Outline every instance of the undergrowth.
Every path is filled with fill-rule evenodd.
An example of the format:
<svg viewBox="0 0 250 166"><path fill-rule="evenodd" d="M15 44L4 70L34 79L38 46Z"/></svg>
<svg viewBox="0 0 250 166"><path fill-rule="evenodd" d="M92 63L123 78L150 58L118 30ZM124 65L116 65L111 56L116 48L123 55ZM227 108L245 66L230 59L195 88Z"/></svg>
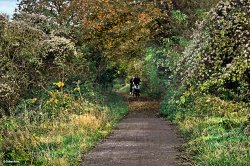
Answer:
<svg viewBox="0 0 250 166"><path fill-rule="evenodd" d="M165 80L167 92L161 106L161 113L174 121L178 125L181 132L188 138L187 151L195 165L206 166L210 165L217 166L245 166L250 165L250 86L249 44L249 28L250 22L249 18L250 10L249 0L226 0L220 2L205 15L202 20L197 22L196 27L192 36L192 41L185 48L180 57L172 68L170 66L170 77ZM170 57L176 57L173 53Z"/></svg>
<svg viewBox="0 0 250 166"><path fill-rule="evenodd" d="M250 113L249 105L242 102L235 102L223 100L217 97L206 95L203 96L187 97L183 100L183 96L176 100L170 99L163 102L161 106L161 113L171 119L178 125L181 132L188 140L187 145L187 151L194 164L202 166L208 166L212 165L217 166L244 166L249 165L250 161Z"/></svg>
<svg viewBox="0 0 250 166"><path fill-rule="evenodd" d="M49 86L47 90L42 90L36 98L29 98L22 101L15 110L12 110L11 115L2 117L0 126L1 140L0 158L3 164L8 165L8 162L18 162L18 165L77 165L81 160L81 156L98 142L102 138L106 137L110 133L112 128L117 121L126 114L128 109L121 96L112 92L111 90L104 90L99 87L90 87L79 82L75 82L70 84L65 84L62 82L57 82Z"/></svg>

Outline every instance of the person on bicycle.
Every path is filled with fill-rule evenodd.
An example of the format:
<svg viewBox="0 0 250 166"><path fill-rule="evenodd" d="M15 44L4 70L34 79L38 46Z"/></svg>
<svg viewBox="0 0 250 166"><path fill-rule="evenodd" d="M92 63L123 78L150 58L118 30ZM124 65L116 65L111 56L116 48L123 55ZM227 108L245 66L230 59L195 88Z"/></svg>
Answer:
<svg viewBox="0 0 250 166"><path fill-rule="evenodd" d="M141 82L139 77L138 76L137 74L133 80L133 83L132 94L137 96L141 95L139 94L140 92L140 87L139 86L140 82Z"/></svg>

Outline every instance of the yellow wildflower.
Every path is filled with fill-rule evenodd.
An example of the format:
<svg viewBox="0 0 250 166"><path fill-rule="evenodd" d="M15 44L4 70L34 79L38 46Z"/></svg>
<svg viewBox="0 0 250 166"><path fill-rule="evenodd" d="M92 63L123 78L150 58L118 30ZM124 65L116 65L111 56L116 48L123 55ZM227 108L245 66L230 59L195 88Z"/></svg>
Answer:
<svg viewBox="0 0 250 166"><path fill-rule="evenodd" d="M60 81L61 82L56 83L57 87L60 88L64 86L64 83Z"/></svg>

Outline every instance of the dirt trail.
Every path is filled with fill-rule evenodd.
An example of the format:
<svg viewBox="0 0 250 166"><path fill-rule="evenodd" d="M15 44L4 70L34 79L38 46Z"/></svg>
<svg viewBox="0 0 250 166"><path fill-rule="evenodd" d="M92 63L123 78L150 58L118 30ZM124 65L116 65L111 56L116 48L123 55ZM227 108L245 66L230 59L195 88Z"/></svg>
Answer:
<svg viewBox="0 0 250 166"><path fill-rule="evenodd" d="M80 164L83 166L172 166L181 165L181 162L178 156L182 153L178 150L183 142L182 138L177 135L175 127L169 122L157 117L158 112L159 108L159 102L151 101L147 98L143 98L137 99L129 97L128 100L130 113L117 125L112 134L108 138L98 145L91 151L83 157L84 163Z"/></svg>

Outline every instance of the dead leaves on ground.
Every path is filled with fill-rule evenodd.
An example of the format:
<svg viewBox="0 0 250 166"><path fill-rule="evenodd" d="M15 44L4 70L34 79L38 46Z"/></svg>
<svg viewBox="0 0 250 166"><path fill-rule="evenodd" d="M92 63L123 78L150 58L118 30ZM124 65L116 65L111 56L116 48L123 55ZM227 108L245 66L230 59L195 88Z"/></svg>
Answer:
<svg viewBox="0 0 250 166"><path fill-rule="evenodd" d="M129 110L132 111L154 111L159 110L160 106L160 102L158 101L149 101L151 100L145 101L138 101L140 100L131 102L128 103L129 107Z"/></svg>

